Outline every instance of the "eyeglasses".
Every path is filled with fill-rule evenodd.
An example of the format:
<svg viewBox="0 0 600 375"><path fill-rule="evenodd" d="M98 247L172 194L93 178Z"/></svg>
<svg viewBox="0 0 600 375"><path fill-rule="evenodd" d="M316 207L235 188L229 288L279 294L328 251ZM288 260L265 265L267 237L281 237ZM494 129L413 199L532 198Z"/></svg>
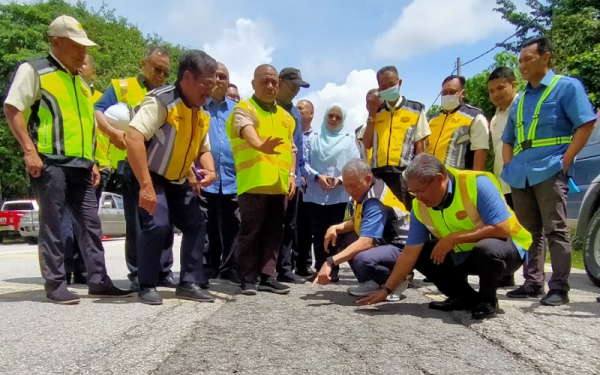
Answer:
<svg viewBox="0 0 600 375"><path fill-rule="evenodd" d="M300 86L296 84L288 82L287 80L281 80L294 92L299 92L300 90Z"/></svg>
<svg viewBox="0 0 600 375"><path fill-rule="evenodd" d="M168 69L163 69L157 66L148 60L145 60L148 64L152 66L156 75L162 75L166 78L168 78L170 74L170 70Z"/></svg>
<svg viewBox="0 0 600 375"><path fill-rule="evenodd" d="M342 120L342 116L341 115L333 114L328 114L328 119L333 120L340 120L340 121Z"/></svg>
<svg viewBox="0 0 600 375"><path fill-rule="evenodd" d="M421 191L410 191L412 190L408 189L409 196L410 195L414 197L424 194L434 180L435 179L431 179Z"/></svg>
<svg viewBox="0 0 600 375"><path fill-rule="evenodd" d="M219 80L223 81L228 79L228 75L223 73L218 73L216 76Z"/></svg>

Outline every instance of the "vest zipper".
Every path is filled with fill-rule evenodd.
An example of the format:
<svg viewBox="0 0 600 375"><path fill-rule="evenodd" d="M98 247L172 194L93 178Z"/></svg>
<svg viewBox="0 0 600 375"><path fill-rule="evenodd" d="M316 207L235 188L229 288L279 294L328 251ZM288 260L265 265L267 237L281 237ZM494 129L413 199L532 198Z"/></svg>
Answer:
<svg viewBox="0 0 600 375"><path fill-rule="evenodd" d="M441 137L443 133L448 116L448 112L447 114L446 112L444 121L442 127L442 128L439 135L437 141L436 139L436 143L434 147L433 154L435 157L437 146Z"/></svg>
<svg viewBox="0 0 600 375"><path fill-rule="evenodd" d="M392 135L393 116L395 112L395 109L394 109L389 113L391 114L390 119L389 129L390 129L388 140L387 159L386 167L387 166L389 165L391 141Z"/></svg>
<svg viewBox="0 0 600 375"><path fill-rule="evenodd" d="M183 172L185 168L185 163L186 161L194 139L196 124L193 123L194 118L196 116L196 121L197 123L197 111L195 116L194 115L193 109L192 111L192 132L189 144L182 164L182 168L180 174L180 178L184 177L183 176Z"/></svg>
<svg viewBox="0 0 600 375"><path fill-rule="evenodd" d="M78 116L80 124L81 136L81 147L82 151L81 156L83 159L85 155L84 148L84 143L85 145L84 139L84 135L83 124L81 118L81 114L80 107L78 99L76 83L75 84L76 78L76 76L73 76L73 85L75 93L76 103L77 101ZM66 144L65 146L65 150L64 151L66 156ZM63 135L64 133L64 128L63 130Z"/></svg>

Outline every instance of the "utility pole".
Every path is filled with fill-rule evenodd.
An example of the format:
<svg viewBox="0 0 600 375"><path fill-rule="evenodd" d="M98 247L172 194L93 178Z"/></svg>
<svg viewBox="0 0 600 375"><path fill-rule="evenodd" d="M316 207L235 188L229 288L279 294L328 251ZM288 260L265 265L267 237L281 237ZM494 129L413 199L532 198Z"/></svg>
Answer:
<svg viewBox="0 0 600 375"><path fill-rule="evenodd" d="M461 58L459 57L458 56L456 64L457 68L457 75L459 76L463 75L461 73Z"/></svg>

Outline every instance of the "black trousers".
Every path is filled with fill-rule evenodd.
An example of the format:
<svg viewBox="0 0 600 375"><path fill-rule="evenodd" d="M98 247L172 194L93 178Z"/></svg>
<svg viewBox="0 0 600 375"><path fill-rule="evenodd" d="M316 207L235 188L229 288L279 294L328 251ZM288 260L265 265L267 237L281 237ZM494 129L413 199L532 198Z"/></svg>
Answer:
<svg viewBox="0 0 600 375"><path fill-rule="evenodd" d="M122 173L123 177L122 191L126 226L125 257L129 273L128 278L131 280L138 276L138 244L142 229L141 229L139 201L139 184L128 162L124 160L120 165L118 173ZM171 275L171 268L173 264L173 246L174 234L172 228L170 234L166 236L161 254L160 261L161 269L159 277L162 279Z"/></svg>
<svg viewBox="0 0 600 375"><path fill-rule="evenodd" d="M240 226L240 214L238 202L238 198L236 194L218 194L202 192L203 199L202 204L206 206L207 224L208 250L206 256L207 263L205 268L210 275L217 276L228 279L234 274L237 274L236 261L233 245L238 233Z"/></svg>
<svg viewBox="0 0 600 375"><path fill-rule="evenodd" d="M313 237L312 232L310 214L308 207L309 203L303 201L304 194L301 189L299 192L300 196L298 199L297 220L297 242L296 246L297 252L297 258L295 264L295 268L297 272L303 272L310 269L313 261L312 252Z"/></svg>
<svg viewBox="0 0 600 375"><path fill-rule="evenodd" d="M313 237L313 245L315 256L315 269L319 271L327 257L335 255L343 248L339 242L337 247L330 246L329 253L325 252L324 243L324 238L327 230L331 226L343 222L345 211L348 204L344 203L329 205L321 205L313 203L307 203L310 214ZM335 271L339 271L339 266L335 266Z"/></svg>
<svg viewBox="0 0 600 375"><path fill-rule="evenodd" d="M502 277L513 273L521 266L522 260L513 240L485 239L478 242L466 259L461 264L456 264L452 258L451 253L447 254L442 264L436 266L430 258L437 241L429 241L425 243L417 262L415 268L435 284L438 289L447 296L453 298L463 298L482 302L495 303L498 285ZM469 284L466 278L467 275L478 275L480 280L480 289L477 293Z"/></svg>
<svg viewBox="0 0 600 375"><path fill-rule="evenodd" d="M39 257L41 272L44 279L46 294L50 295L57 291L66 289L65 266L64 267L65 248L62 239L62 229L63 217L67 206L72 210L74 220L79 224L75 226L75 234L79 244L88 274L88 286L100 289L113 284L107 275L102 238L101 224L98 216L96 198L92 183L91 170L84 168L64 167L45 164L41 176L37 178L31 178L31 184L40 207L39 218L40 223L39 238Z"/></svg>
<svg viewBox="0 0 600 375"><path fill-rule="evenodd" d="M293 272L295 261L297 258L297 212L300 195L297 190L294 196L288 203L285 214L285 224L282 244L281 244L277 260L276 271L278 275L284 275Z"/></svg>

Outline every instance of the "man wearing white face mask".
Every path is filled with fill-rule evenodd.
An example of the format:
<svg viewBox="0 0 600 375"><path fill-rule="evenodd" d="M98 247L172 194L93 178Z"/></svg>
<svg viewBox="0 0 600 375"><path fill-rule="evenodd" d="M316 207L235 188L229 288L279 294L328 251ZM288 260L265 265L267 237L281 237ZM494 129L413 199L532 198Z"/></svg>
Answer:
<svg viewBox="0 0 600 375"><path fill-rule="evenodd" d="M406 184L402 177L402 173L415 156L426 151L426 140L431 133L425 112L425 106L418 102L410 100L400 95L401 81L395 66L387 66L380 69L377 74L379 89L379 95L367 95L367 106L369 113L367 124L362 141L366 150L372 149L372 156L370 162L374 176L384 181L394 194L405 206L409 212L412 204L412 198L408 193Z"/></svg>
<svg viewBox="0 0 600 375"><path fill-rule="evenodd" d="M430 120L429 125L432 133L427 152L435 156L448 167L460 169L470 169L480 171L484 170L486 157L489 146L489 129L487 120L480 109L464 103L465 89L465 77L452 75L443 80L441 103L444 110Z"/></svg>

